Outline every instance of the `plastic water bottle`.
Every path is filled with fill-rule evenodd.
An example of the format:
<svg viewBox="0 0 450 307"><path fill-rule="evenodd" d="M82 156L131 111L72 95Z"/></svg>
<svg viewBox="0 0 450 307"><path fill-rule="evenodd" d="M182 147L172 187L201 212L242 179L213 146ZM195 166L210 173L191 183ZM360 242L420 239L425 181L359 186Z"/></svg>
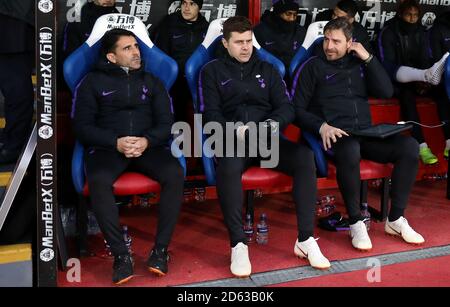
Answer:
<svg viewBox="0 0 450 307"><path fill-rule="evenodd" d="M123 238L127 248L130 255L132 255L132 251L131 246L132 240L128 233L128 227L125 225L123 225L122 228Z"/></svg>
<svg viewBox="0 0 450 307"><path fill-rule="evenodd" d="M246 216L243 228L245 235L247 239L247 243L251 243L254 242L254 237L253 239L254 232L252 219L250 214L246 214Z"/></svg>
<svg viewBox="0 0 450 307"><path fill-rule="evenodd" d="M361 215L363 216L364 220L364 222L366 225L367 230L371 229L370 228L371 217L370 213L368 209L368 203L362 203L360 207L361 209Z"/></svg>
<svg viewBox="0 0 450 307"><path fill-rule="evenodd" d="M263 244L263 245L268 243L268 230L267 217L265 213L262 213L260 219L259 223L257 225L257 229L256 242L259 244Z"/></svg>
<svg viewBox="0 0 450 307"><path fill-rule="evenodd" d="M104 252L102 256L103 257L112 257L112 253L110 247L110 246L104 238L104 246L105 244Z"/></svg>

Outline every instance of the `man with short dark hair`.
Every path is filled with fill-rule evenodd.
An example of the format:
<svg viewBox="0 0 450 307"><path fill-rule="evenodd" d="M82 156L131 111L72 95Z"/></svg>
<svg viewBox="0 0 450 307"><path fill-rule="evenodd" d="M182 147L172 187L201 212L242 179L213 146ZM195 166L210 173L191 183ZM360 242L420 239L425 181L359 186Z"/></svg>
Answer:
<svg viewBox="0 0 450 307"><path fill-rule="evenodd" d="M353 133L371 126L371 115L367 95L389 98L393 92L393 87L388 75L378 60L364 48L362 44L352 40L352 26L347 18L341 17L328 22L325 27L322 53L311 58L296 71L294 84L295 92L293 100L296 110L296 121L300 128L321 137L324 149L332 149L337 172L337 181L346 206L350 221L350 234L354 248L365 251L373 249L360 209L360 162L361 158L383 163L394 163L394 169L392 175L391 209L385 225L385 233L400 236L408 243L419 244L424 242L423 237L412 229L404 217L404 212L415 179L418 166L418 143L410 136L396 135L385 139L356 137Z"/></svg>
<svg viewBox="0 0 450 307"><path fill-rule="evenodd" d="M335 7L319 14L315 21L329 20L334 19L340 17L346 17L353 26L353 40L362 44L366 50L372 53L372 48L370 44L370 39L368 34L365 28L355 21L355 17L358 12L358 6L354 0L340 0L335 6Z"/></svg>
<svg viewBox="0 0 450 307"><path fill-rule="evenodd" d="M113 282L120 285L133 277L133 263L122 236L119 224L119 211L114 199L112 185L122 172L129 168L147 175L161 184L161 192L156 240L147 262L147 269L159 275L165 275L168 270L167 263L169 258L167 250L179 213L182 201L184 180L183 169L167 147L173 120L169 96L161 81L143 70L138 43L133 33L119 28L107 32L102 39L102 55L95 70L87 74L77 87L74 94L73 117L73 127L77 138L85 147L85 166L92 207L106 240L114 256L113 275Z"/></svg>
<svg viewBox="0 0 450 307"><path fill-rule="evenodd" d="M230 137L234 140L234 134L240 142L248 138L249 125L263 123L270 133L283 130L294 118L294 110L284 83L278 71L270 64L259 59L253 47L251 22L245 17L237 16L226 20L223 25L223 37L222 42L227 51L224 56L205 65L200 74L199 89L200 109L204 111L206 122L218 122L225 130L227 122L234 124L241 122ZM314 160L312 152L307 146L290 142L280 137L279 146L279 161L275 169L293 177L293 196L296 208L298 236L294 246L295 255L307 259L314 268L325 269L330 268L330 263L322 254L313 236L314 222L314 210L317 190ZM219 200L230 238L231 254L231 262L230 269L233 275L239 277L248 277L251 273L251 268L246 237L243 231L242 214L243 195L241 177L244 171L254 162L261 161L261 157L239 156L235 150L231 156L217 157L217 189ZM252 139L248 142L254 144L258 141Z"/></svg>

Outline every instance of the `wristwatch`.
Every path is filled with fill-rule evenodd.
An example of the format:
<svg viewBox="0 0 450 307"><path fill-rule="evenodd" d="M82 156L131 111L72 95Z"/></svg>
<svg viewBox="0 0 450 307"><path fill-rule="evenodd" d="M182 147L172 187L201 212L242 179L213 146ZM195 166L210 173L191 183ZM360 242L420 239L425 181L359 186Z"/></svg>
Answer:
<svg viewBox="0 0 450 307"><path fill-rule="evenodd" d="M374 57L373 54L370 54L368 58L365 60L364 61L364 62L366 65L370 63L370 62L373 58Z"/></svg>
<svg viewBox="0 0 450 307"><path fill-rule="evenodd" d="M264 121L264 126L265 128L269 128L270 126L271 134L276 134L278 130L279 123L271 119L268 119Z"/></svg>

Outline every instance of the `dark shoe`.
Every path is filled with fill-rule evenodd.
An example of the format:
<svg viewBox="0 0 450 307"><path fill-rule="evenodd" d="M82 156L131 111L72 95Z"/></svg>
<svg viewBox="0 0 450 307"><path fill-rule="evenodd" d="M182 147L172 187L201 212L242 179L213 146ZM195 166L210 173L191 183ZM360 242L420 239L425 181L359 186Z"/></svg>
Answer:
<svg viewBox="0 0 450 307"><path fill-rule="evenodd" d="M150 254L149 258L147 262L147 266L149 271L154 273L158 275L159 276L164 276L168 271L168 265L169 257L168 253L167 248L153 248L153 249Z"/></svg>
<svg viewBox="0 0 450 307"><path fill-rule="evenodd" d="M15 163L17 160L20 154L20 151L16 150L10 150L2 148L0 151L0 164L4 164Z"/></svg>
<svg viewBox="0 0 450 307"><path fill-rule="evenodd" d="M133 261L130 255L126 254L127 255L123 255L115 256L114 258L113 271L113 275L112 280L114 284L119 285L125 283L130 280L133 276Z"/></svg>

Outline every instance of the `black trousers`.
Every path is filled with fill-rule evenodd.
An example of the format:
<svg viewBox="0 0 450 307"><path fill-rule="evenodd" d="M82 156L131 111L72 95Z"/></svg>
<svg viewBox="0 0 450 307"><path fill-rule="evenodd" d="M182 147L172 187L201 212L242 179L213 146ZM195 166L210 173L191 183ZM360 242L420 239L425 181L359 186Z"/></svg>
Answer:
<svg viewBox="0 0 450 307"><path fill-rule="evenodd" d="M292 193L296 208L299 241L303 241L313 235L314 221L314 214L317 188L316 181L316 171L313 152L306 145L293 143L280 138L279 149L279 161L278 165L275 169L293 177L293 189ZM235 157L218 158L217 175L217 191L226 226L229 233L231 248L240 242L246 243L246 238L243 229L242 215L243 195L243 189L241 179L243 172L261 158Z"/></svg>
<svg viewBox="0 0 450 307"><path fill-rule="evenodd" d="M169 149L163 147L149 148L139 158L127 158L117 151L98 149L87 152L85 158L87 178L92 206L95 215L106 240L111 247L111 251L115 255L127 254L127 250L119 224L119 212L114 198L112 186L114 182L126 169L142 173L158 181L161 185L160 202L158 206L158 221L155 246L168 247L180 211L183 195L184 176L183 169L177 159L173 157Z"/></svg>
<svg viewBox="0 0 450 307"><path fill-rule="evenodd" d="M446 140L450 138L450 122L448 122L450 118L450 101L447 95L446 90L444 86L444 82L441 82L437 87L433 88L431 92L433 98L437 105L437 109L440 121L445 121L443 128L444 135Z"/></svg>
<svg viewBox="0 0 450 307"><path fill-rule="evenodd" d="M407 121L414 121L420 123L420 120L416 104L416 94L415 85L414 81L409 83L396 83L395 88L395 95L399 100L402 120ZM413 124L412 135L417 141L420 144L425 141L421 127L417 124Z"/></svg>
<svg viewBox="0 0 450 307"><path fill-rule="evenodd" d="M4 145L4 149L13 151L20 150L28 138L31 131L31 123L33 112L33 87L31 78L33 62L33 54L25 52L24 53L0 54L0 89L5 99L5 119L6 123L1 140Z"/></svg>
<svg viewBox="0 0 450 307"><path fill-rule="evenodd" d="M394 167L392 175L391 204L391 209L389 215L389 220L395 220L402 216L407 205L408 199L415 180L418 167L418 142L413 138L408 136L396 135L385 139L346 137L340 138L332 147L336 165L338 185L344 200L351 222L355 222L363 219L360 212L360 162L361 158L381 163L393 163Z"/></svg>

